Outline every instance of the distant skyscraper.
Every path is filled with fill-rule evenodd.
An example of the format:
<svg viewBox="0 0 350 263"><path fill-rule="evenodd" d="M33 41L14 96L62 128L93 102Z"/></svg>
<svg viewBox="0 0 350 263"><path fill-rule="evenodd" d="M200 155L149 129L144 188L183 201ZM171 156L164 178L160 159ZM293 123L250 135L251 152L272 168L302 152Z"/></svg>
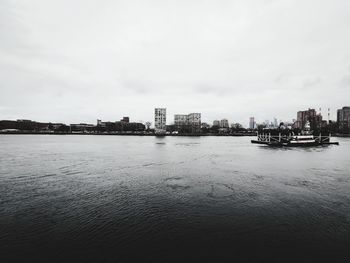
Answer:
<svg viewBox="0 0 350 263"><path fill-rule="evenodd" d="M229 123L227 119L224 119L220 120L220 128L229 128Z"/></svg>
<svg viewBox="0 0 350 263"><path fill-rule="evenodd" d="M254 129L255 127L255 121L254 117L250 117L249 122L249 129Z"/></svg>
<svg viewBox="0 0 350 263"><path fill-rule="evenodd" d="M278 123L277 118L274 118L274 127L277 128L278 127Z"/></svg>
<svg viewBox="0 0 350 263"><path fill-rule="evenodd" d="M166 131L166 108L155 108L155 132L161 133Z"/></svg>

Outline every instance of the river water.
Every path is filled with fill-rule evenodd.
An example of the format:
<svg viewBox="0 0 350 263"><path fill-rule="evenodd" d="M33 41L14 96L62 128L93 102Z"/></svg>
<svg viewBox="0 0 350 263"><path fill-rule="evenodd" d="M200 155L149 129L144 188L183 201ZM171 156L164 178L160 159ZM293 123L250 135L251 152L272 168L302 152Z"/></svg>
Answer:
<svg viewBox="0 0 350 263"><path fill-rule="evenodd" d="M273 148L251 144L249 137L164 137L53 135L0 135L0 245L2 262L30 261L56 262L130 262L136 260L144 262L195 261L255 261L284 262L288 261L309 262L324 259L335 262L345 260L350 254L350 139L334 138L341 145L310 148Z"/></svg>

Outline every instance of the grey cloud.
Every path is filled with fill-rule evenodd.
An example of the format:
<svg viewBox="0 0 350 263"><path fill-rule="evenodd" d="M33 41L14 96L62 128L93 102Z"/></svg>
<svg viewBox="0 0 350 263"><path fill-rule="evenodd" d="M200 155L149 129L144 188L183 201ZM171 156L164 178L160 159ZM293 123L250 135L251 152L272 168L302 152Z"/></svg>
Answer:
<svg viewBox="0 0 350 263"><path fill-rule="evenodd" d="M303 88L309 88L319 85L322 81L321 77L315 77L311 78L306 78L303 83Z"/></svg>
<svg viewBox="0 0 350 263"><path fill-rule="evenodd" d="M155 86L155 84L149 81L134 79L126 79L121 82L121 84L123 88L126 92L132 92L134 96L141 95L151 94L155 92L157 90L161 93L161 89L156 89Z"/></svg>
<svg viewBox="0 0 350 263"><path fill-rule="evenodd" d="M350 88L350 75L347 75L343 76L341 80L339 82L339 86L342 88Z"/></svg>
<svg viewBox="0 0 350 263"><path fill-rule="evenodd" d="M110 118L121 115L129 115L134 119L153 120L153 107L159 105L168 107L169 117L175 112L202 111L204 120L210 122L214 118L227 118L245 124L251 115L263 120L272 118L287 119L295 118L296 111L310 107L335 109L342 106L350 95L349 59L350 33L350 2L346 0L322 1L312 0L298 1L252 0L190 1L124 0L115 1L53 0L14 1L4 0L0 2L0 119L25 117L46 120L71 122L76 121L94 122L97 117ZM327 92L332 87L342 87L342 96L333 96Z"/></svg>
<svg viewBox="0 0 350 263"><path fill-rule="evenodd" d="M233 89L229 87L217 86L205 84L200 84L202 85L197 85L194 89L195 92L199 94L211 94L220 96L229 94L230 93L234 90Z"/></svg>

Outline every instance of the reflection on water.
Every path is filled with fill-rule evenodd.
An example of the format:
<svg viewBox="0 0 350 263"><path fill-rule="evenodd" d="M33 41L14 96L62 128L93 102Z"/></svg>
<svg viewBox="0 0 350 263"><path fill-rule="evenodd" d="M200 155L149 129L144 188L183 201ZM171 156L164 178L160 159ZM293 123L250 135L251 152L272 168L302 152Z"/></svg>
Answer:
<svg viewBox="0 0 350 263"><path fill-rule="evenodd" d="M60 262L69 260L99 262L121 262L136 259L148 262L165 261L243 259L247 261L269 260L274 261L329 259L333 261L347 256L350 239L350 191L349 160L350 140L340 139L340 146L305 148L273 148L250 144L250 138L238 137L163 137L111 136L73 136L5 135L0 137L0 240L5 256L14 260L31 259Z"/></svg>

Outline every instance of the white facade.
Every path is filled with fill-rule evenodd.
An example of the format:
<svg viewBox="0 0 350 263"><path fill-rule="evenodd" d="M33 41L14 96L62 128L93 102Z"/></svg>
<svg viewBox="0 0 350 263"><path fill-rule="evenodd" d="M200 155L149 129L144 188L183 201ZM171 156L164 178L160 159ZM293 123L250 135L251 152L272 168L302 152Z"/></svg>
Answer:
<svg viewBox="0 0 350 263"><path fill-rule="evenodd" d="M158 132L165 132L166 130L166 108L155 108L155 131Z"/></svg>

